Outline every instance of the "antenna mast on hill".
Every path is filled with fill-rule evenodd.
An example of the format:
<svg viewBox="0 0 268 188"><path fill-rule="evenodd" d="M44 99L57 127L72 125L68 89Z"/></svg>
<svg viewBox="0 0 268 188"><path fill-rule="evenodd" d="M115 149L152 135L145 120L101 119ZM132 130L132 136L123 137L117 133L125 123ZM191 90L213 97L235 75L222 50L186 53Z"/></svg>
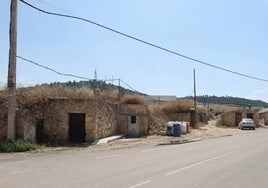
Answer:
<svg viewBox="0 0 268 188"><path fill-rule="evenodd" d="M97 80L97 69L95 67L94 76L95 80Z"/></svg>

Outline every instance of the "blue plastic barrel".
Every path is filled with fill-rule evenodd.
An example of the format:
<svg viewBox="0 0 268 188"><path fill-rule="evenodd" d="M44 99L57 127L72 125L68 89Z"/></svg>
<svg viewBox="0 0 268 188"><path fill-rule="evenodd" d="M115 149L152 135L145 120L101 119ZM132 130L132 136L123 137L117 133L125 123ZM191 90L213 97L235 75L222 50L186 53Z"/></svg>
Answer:
<svg viewBox="0 0 268 188"><path fill-rule="evenodd" d="M176 137L180 137L181 135L181 131L180 124L173 124L173 136Z"/></svg>

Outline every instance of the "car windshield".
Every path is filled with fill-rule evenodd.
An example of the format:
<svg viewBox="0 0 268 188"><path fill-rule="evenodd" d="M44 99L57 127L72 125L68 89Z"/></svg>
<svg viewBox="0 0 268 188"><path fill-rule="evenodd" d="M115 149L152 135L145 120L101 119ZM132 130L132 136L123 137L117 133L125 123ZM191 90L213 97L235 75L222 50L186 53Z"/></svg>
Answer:
<svg viewBox="0 0 268 188"><path fill-rule="evenodd" d="M248 118L246 118L241 121L248 122L253 122L253 120Z"/></svg>

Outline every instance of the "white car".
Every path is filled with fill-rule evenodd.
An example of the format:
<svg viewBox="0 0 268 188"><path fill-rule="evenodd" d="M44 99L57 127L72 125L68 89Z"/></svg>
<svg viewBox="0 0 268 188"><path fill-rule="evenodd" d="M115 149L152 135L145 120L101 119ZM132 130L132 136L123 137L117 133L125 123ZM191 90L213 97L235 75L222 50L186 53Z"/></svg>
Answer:
<svg viewBox="0 0 268 188"><path fill-rule="evenodd" d="M256 128L254 121L250 118L244 118L239 122L238 127L239 129L244 130L242 129L247 128L255 130L255 126Z"/></svg>

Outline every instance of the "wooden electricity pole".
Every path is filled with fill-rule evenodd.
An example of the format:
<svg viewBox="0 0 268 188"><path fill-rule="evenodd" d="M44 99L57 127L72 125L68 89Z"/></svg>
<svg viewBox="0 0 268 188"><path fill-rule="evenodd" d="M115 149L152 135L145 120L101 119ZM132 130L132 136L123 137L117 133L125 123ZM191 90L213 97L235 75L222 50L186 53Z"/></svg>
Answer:
<svg viewBox="0 0 268 188"><path fill-rule="evenodd" d="M13 140L16 138L16 128L15 124L16 112L16 100L15 96L16 90L16 61L17 41L17 0L11 0L10 11L10 28L9 32L10 38L9 61L8 70L8 76L7 80L8 90L8 121L7 138Z"/></svg>
<svg viewBox="0 0 268 188"><path fill-rule="evenodd" d="M197 128L197 123L196 118L197 112L197 108L196 105L197 107L196 100L197 100L196 95L196 82L195 73L195 69L193 69L194 84L194 109L193 120L194 128Z"/></svg>
<svg viewBox="0 0 268 188"><path fill-rule="evenodd" d="M196 112L196 98L197 100L196 95L196 84L195 73L195 69L193 69L194 83L194 107Z"/></svg>

